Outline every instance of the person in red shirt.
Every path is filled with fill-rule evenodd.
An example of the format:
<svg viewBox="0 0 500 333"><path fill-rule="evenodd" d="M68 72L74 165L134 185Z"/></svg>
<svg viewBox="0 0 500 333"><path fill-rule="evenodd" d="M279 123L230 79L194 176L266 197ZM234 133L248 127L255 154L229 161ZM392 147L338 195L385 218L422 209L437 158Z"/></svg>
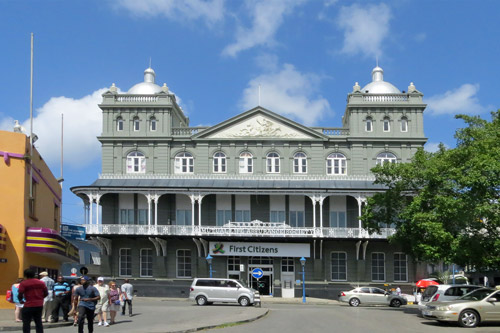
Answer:
<svg viewBox="0 0 500 333"><path fill-rule="evenodd" d="M36 333L43 333L42 313L44 298L49 294L45 283L35 278L35 271L29 268L24 271L24 275L26 279L19 284L19 289L18 298L20 303L24 303L22 311L23 333L29 333L30 331L31 320L35 321Z"/></svg>

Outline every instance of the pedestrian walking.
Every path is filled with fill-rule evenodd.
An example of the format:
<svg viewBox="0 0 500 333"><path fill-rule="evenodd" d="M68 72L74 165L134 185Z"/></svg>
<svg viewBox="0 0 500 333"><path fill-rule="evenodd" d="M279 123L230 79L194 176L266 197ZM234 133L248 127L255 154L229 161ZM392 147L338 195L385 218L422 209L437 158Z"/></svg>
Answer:
<svg viewBox="0 0 500 333"><path fill-rule="evenodd" d="M118 311L120 311L120 291L117 287L117 285L115 281L111 281L109 284L108 301L109 310L110 314L110 324L114 324L115 322L115 318Z"/></svg>
<svg viewBox="0 0 500 333"><path fill-rule="evenodd" d="M75 295L75 292L78 287L80 287L80 279L76 279L74 284L71 288L71 309L68 314L68 315L73 317L73 326L77 326L78 324L78 309L79 297Z"/></svg>
<svg viewBox="0 0 500 333"><path fill-rule="evenodd" d="M12 285L11 289L12 295L12 300L15 304L15 321L18 322L22 322L21 315L21 311L23 307L23 303L18 299L19 289L19 285L23 280L23 278L19 278L16 283Z"/></svg>
<svg viewBox="0 0 500 333"><path fill-rule="evenodd" d="M70 300L71 294L71 289L68 283L64 281L62 274L57 277L57 281L54 285L53 290L53 295L54 299L53 303L52 320L54 322L58 322L60 309L62 309L63 315L63 320L68 322L68 315L71 299Z"/></svg>
<svg viewBox="0 0 500 333"><path fill-rule="evenodd" d="M95 308L95 304L99 301L100 297L98 290L90 284L90 278L87 276L83 276L81 279L81 286L75 290L75 297L79 297L80 299L78 306L78 333L84 333L84 328L85 318L87 318L88 326L88 332L93 333L93 324Z"/></svg>
<svg viewBox="0 0 500 333"><path fill-rule="evenodd" d="M124 283L121 287L122 297L123 302L122 309L122 315L125 315L125 311L128 303L129 309L129 316L132 316L132 305L133 291L133 287L131 283L130 285L129 279L124 279Z"/></svg>
<svg viewBox="0 0 500 333"><path fill-rule="evenodd" d="M101 298L97 303L95 313L97 313L98 319L98 326L102 326L106 327L110 325L107 321L107 314L109 306L109 300L108 296L109 292L109 286L104 283L104 277L97 277L97 285L96 287L99 293Z"/></svg>
<svg viewBox="0 0 500 333"><path fill-rule="evenodd" d="M23 333L29 333L32 319L35 323L36 333L43 333L42 313L44 302L44 298L48 296L48 290L45 283L35 278L35 271L29 268L24 271L24 275L26 279L19 284L18 293L18 301L24 304L22 310Z"/></svg>
<svg viewBox="0 0 500 333"><path fill-rule="evenodd" d="M53 292L54 280L48 276L48 272L44 271L39 274L40 278L41 281L44 282L47 288L48 292L48 294L44 301L42 313L42 318L43 322L47 322L51 320L52 311L53 299Z"/></svg>

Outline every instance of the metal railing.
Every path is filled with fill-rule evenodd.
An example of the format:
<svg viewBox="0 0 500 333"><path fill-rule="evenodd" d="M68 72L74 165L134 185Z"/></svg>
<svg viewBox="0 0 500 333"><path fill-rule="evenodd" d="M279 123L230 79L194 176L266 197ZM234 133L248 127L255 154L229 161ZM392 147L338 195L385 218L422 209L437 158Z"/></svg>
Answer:
<svg viewBox="0 0 500 333"><path fill-rule="evenodd" d="M266 225L266 223L256 224L239 224L234 222L221 226L162 225L130 225L114 224L84 225L87 235L144 235L167 236L220 236L253 237L285 237L316 238L356 238L385 239L395 233L395 229L391 228L382 228L380 234L369 234L365 229L355 228L337 228L325 227L321 228L301 227L292 227L283 223L279 223L275 225Z"/></svg>
<svg viewBox="0 0 500 333"><path fill-rule="evenodd" d="M172 135L175 136L181 136L188 137L196 134L209 127L203 127L199 126L201 127L186 127L172 128Z"/></svg>
<svg viewBox="0 0 500 333"><path fill-rule="evenodd" d="M375 181L375 176L371 174L365 175L323 175L319 174L301 175L284 175L262 174L164 174L160 173L150 174L140 174L136 173L132 174L125 174L127 173L119 174L104 173L99 175L99 179L199 179L197 180L203 179L214 180L218 179L229 180L277 180L275 181L283 180L287 181L300 180L314 181L329 180L369 181Z"/></svg>
<svg viewBox="0 0 500 333"><path fill-rule="evenodd" d="M349 136L349 128L342 128L324 127L312 127L312 129L321 133L324 135L329 136Z"/></svg>

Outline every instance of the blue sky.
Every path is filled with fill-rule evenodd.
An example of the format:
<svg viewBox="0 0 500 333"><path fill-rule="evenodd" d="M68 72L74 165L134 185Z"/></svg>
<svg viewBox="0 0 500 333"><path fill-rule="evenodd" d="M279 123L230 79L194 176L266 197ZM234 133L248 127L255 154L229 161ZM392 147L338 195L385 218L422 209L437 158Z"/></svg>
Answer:
<svg viewBox="0 0 500 333"><path fill-rule="evenodd" d="M357 81L362 87L371 81L371 72L378 57L385 79L404 91L412 81L428 103L424 118L426 135L429 139L426 149L433 150L440 141L450 147L455 145L453 134L463 123L453 117L460 113L480 115L489 119L489 111L499 109L500 2L494 0L472 1L428 1L258 0L254 1L194 0L177 1L161 0L44 1L0 0L0 77L4 83L0 92L0 129L11 130L15 120L20 120L28 130L29 97L30 33L35 33L34 132L40 137L36 145L55 174L59 176L60 117L63 112L65 120L65 149L63 223L81 223L83 219L82 202L68 190L71 186L92 184L100 172L100 145L95 137L101 133L100 95L113 83L124 92L141 80L151 58L158 85L166 83L179 99L193 126L216 124L258 105L258 85L261 85L262 106L306 125L340 127L347 95Z"/></svg>

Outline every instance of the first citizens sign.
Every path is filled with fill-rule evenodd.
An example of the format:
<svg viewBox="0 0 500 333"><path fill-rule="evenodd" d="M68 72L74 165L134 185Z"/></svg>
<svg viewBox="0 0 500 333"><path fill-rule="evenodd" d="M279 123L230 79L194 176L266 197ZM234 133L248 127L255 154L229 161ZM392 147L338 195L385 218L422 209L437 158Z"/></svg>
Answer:
<svg viewBox="0 0 500 333"><path fill-rule="evenodd" d="M210 255L215 256L256 256L279 257L310 257L310 245L307 243L271 243L239 242L209 242L210 251Z"/></svg>

